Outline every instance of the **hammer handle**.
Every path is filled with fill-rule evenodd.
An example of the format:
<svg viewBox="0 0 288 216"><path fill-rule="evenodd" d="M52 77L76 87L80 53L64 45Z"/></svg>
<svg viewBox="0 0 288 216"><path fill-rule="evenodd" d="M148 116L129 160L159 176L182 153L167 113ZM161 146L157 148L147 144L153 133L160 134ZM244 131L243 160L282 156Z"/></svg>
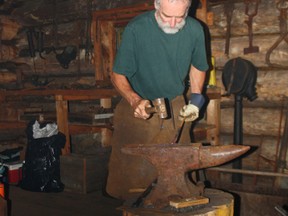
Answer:
<svg viewBox="0 0 288 216"><path fill-rule="evenodd" d="M145 107L145 109L146 113L150 114L158 112L157 111L155 107Z"/></svg>

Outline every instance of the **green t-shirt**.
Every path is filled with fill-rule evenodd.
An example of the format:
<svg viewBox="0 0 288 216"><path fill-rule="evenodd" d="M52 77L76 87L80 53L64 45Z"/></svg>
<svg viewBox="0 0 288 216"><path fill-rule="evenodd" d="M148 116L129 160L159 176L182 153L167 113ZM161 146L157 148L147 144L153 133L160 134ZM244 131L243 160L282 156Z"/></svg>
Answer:
<svg viewBox="0 0 288 216"><path fill-rule="evenodd" d="M185 78L187 77L191 64L198 69L202 71L208 70L205 43L205 39L202 26L194 18L187 17L185 26L180 31L175 34L166 34L160 29L154 15L156 11L150 11L136 17L128 24L123 33L121 42L114 64L113 71L120 74L125 75L128 79L133 89L142 97L146 99L152 100L156 98L165 98L172 99L179 95L183 94L185 87Z"/></svg>

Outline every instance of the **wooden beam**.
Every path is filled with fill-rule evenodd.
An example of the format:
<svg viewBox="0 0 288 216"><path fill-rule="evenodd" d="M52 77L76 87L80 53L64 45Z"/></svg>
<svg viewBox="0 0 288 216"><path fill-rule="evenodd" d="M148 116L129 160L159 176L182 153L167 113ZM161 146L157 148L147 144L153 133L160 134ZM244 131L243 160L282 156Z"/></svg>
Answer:
<svg viewBox="0 0 288 216"><path fill-rule="evenodd" d="M0 96L4 97L9 96L22 96L33 95L38 96L57 95L61 95L63 96L63 100L86 100L106 98L110 98L119 95L119 93L114 89L98 89L80 90L76 89L66 90L57 89L37 88L39 89L11 90L4 90L0 91Z"/></svg>

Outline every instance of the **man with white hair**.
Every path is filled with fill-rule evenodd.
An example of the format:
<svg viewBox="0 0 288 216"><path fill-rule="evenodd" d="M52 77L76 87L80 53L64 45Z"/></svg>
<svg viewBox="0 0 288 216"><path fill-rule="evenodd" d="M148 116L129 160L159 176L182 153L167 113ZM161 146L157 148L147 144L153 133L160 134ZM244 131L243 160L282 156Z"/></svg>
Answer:
<svg viewBox="0 0 288 216"><path fill-rule="evenodd" d="M205 101L202 94L205 78L205 73L208 69L204 34L203 29L198 21L188 16L188 11L192 0L154 0L155 10L144 13L131 20L125 29L111 75L111 81L124 99L118 104L114 113L114 131L112 141L112 151L109 164L109 172L106 191L112 196L123 199L127 199L133 195L128 191L137 188L145 188L158 176L154 167L143 159L121 153L121 146L128 144L148 144L171 143L182 121L191 122L198 118L199 112ZM150 106L152 101L157 98L166 98L168 106L168 118L162 121L155 115L151 116L145 109ZM189 124L185 124L179 142L184 143L190 143ZM186 105L186 101L187 78L190 83L190 94Z"/></svg>

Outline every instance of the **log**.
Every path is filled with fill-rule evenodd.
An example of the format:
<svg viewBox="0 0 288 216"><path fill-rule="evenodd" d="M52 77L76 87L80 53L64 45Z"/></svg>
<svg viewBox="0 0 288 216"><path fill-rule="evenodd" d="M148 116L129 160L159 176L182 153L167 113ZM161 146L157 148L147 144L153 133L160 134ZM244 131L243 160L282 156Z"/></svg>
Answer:
<svg viewBox="0 0 288 216"><path fill-rule="evenodd" d="M0 54L0 62L2 61L6 61L15 59L17 56L18 49L14 46L9 46L1 44L0 47L1 47Z"/></svg>
<svg viewBox="0 0 288 216"><path fill-rule="evenodd" d="M0 15L0 28L2 28L2 33L0 35L0 39L3 40L11 40L15 38L21 26L14 18L7 16Z"/></svg>
<svg viewBox="0 0 288 216"><path fill-rule="evenodd" d="M0 71L0 84L6 83L10 83L17 82L17 74L16 74L12 72L6 72Z"/></svg>
<svg viewBox="0 0 288 216"><path fill-rule="evenodd" d="M224 66L227 61L233 58L240 57L244 58L250 61L258 67L268 67L265 61L266 53L273 45L279 37L278 33L275 35L253 35L253 46L259 46L259 53L253 53L245 55L244 56L243 49L249 46L249 36L244 36L232 37L230 40L230 49L229 58L225 54L225 38L216 38L212 40L211 44L212 54L216 59L216 63L217 67ZM288 67L287 59L288 55L287 48L288 44L286 42L282 42L272 53L270 59L271 63L278 64L282 66Z"/></svg>
<svg viewBox="0 0 288 216"><path fill-rule="evenodd" d="M281 114L281 109L275 109L253 108L247 108L243 107L243 131L245 134L258 135L277 136L279 132L279 125ZM224 109L221 109L221 127L220 131L223 133L233 133L234 117L234 108L228 108ZM284 120L282 115L282 122Z"/></svg>
<svg viewBox="0 0 288 216"><path fill-rule="evenodd" d="M279 143L279 138L275 136L257 135L253 135L243 133L243 145L251 146L251 153L246 155L245 156L242 160L242 167L243 169L254 170L274 172L276 169L276 163L277 147ZM223 144L229 144L233 143L233 133L226 134L222 133L220 139L220 143Z"/></svg>
<svg viewBox="0 0 288 216"><path fill-rule="evenodd" d="M287 82L287 71L285 70L263 70L259 69L257 73L257 81L256 86L258 98L252 103L257 103L258 101L263 102L268 102L281 103L279 102L283 100L283 98L288 97ZM216 78L217 82L217 87L218 85L221 89L222 94L226 93L225 88L222 82L222 71L218 70ZM230 96L232 97L222 97L221 101L223 102L229 100L234 100L234 96Z"/></svg>
<svg viewBox="0 0 288 216"><path fill-rule="evenodd" d="M262 0L258 7L258 11L257 15L253 18L253 34L259 35L260 34L279 34L279 11L276 7L276 1L272 0ZM243 23L249 18L245 13L245 5L243 1L234 4L234 10L232 19L231 24L231 33L232 37L243 36L248 35L248 29L247 24ZM213 37L220 37L225 38L226 31L227 27L227 23L226 18L224 11L224 3L215 5L209 7L209 11L214 14L214 20L213 25L209 27L210 32ZM251 11L253 8L251 5Z"/></svg>

